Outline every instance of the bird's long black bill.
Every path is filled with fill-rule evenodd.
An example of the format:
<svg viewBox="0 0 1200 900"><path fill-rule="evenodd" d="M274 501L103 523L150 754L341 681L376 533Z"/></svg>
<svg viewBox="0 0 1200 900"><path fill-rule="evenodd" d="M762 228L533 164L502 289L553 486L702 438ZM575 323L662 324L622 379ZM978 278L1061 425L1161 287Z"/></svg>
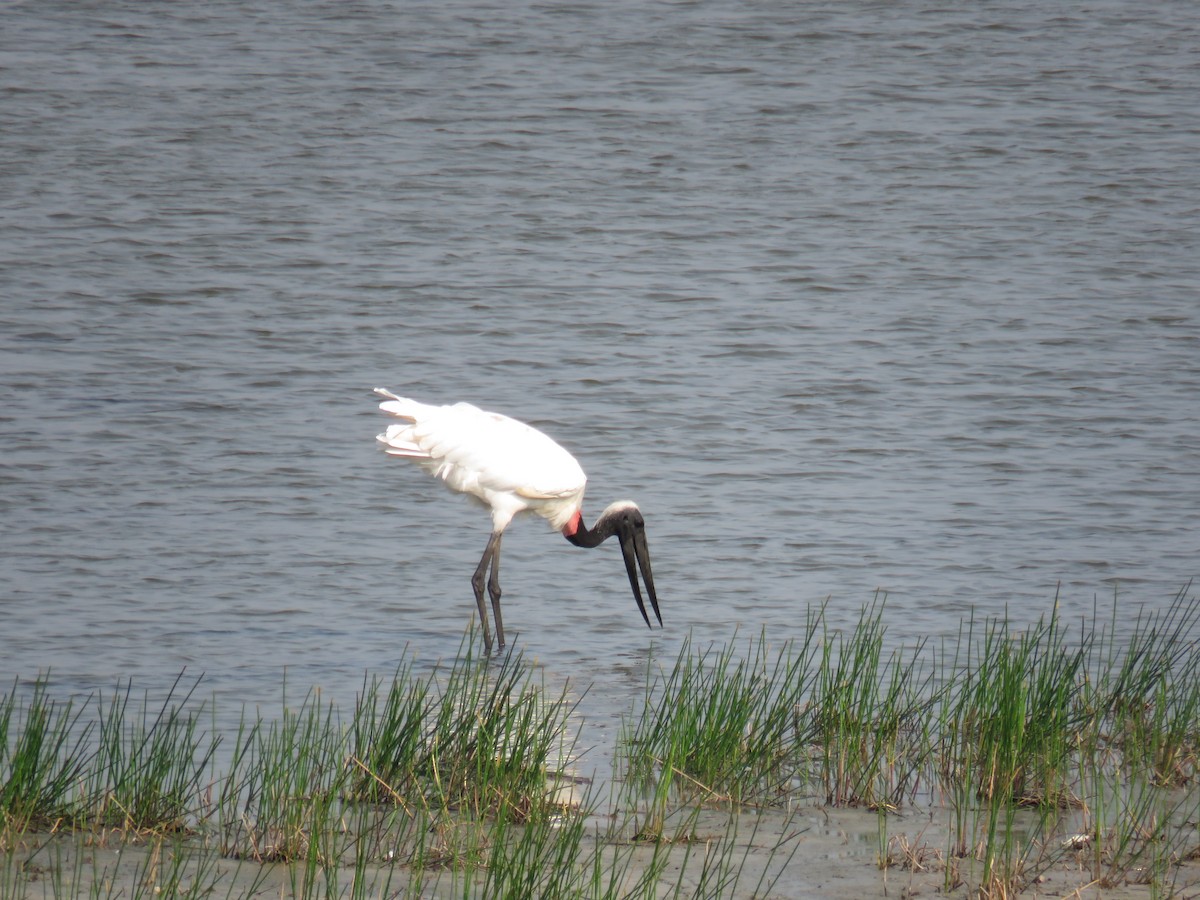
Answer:
<svg viewBox="0 0 1200 900"><path fill-rule="evenodd" d="M652 627L645 607L638 576L639 566L651 605L660 626L663 624L657 600L644 529L640 527L634 527L619 533L622 554L637 605L648 627Z"/></svg>

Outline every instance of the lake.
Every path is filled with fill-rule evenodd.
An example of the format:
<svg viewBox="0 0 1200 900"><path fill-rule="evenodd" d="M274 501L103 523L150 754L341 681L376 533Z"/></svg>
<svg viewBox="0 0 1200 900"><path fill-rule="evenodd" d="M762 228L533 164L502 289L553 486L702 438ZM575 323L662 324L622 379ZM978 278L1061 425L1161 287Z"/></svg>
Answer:
<svg viewBox="0 0 1200 900"><path fill-rule="evenodd" d="M590 553L571 547L538 519L516 522L504 539L505 620L511 642L555 685L593 686L582 702L590 754L607 757L622 713L641 696L650 648L668 664L681 644L798 636L810 607L827 602L830 621L850 626L879 590L896 644L956 635L963 616L1008 616L1017 627L1051 611L1128 622L1142 609L1163 609L1200 569L1200 105L1200 17L1190 2L1043 4L628 2L362 2L7 4L0 46L0 677L48 675L52 693L78 696L131 678L136 690L161 691L185 668L228 724L259 704L269 714L313 688L348 706L367 672L388 674L406 652L423 666L456 655L475 610L468 580L488 537L488 515L377 448L376 384L431 403L467 401L532 422L572 450L590 476L585 518L627 496L644 510L665 628L648 632L635 609L614 541Z"/></svg>

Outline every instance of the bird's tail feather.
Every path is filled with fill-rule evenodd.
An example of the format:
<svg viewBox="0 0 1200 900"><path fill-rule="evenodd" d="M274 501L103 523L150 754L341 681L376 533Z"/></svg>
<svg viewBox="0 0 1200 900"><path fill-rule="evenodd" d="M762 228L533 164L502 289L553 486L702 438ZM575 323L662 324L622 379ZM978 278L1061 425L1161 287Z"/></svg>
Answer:
<svg viewBox="0 0 1200 900"><path fill-rule="evenodd" d="M412 427L421 417L427 405L397 395L384 388L377 387L374 392L388 399L380 404L380 409L408 423L404 425L396 424L390 425L384 433L377 436L377 440L384 445L384 450L388 455L413 458L428 458L430 454L413 440Z"/></svg>
<svg viewBox="0 0 1200 900"><path fill-rule="evenodd" d="M381 410L399 418L414 422L420 417L421 412L425 405L413 400L396 395L385 388L377 387L374 392L389 399L379 405Z"/></svg>
<svg viewBox="0 0 1200 900"><path fill-rule="evenodd" d="M388 455L413 458L429 458L429 453L407 438L408 427L400 425L390 425L386 432L377 436L377 441L384 445L383 449Z"/></svg>

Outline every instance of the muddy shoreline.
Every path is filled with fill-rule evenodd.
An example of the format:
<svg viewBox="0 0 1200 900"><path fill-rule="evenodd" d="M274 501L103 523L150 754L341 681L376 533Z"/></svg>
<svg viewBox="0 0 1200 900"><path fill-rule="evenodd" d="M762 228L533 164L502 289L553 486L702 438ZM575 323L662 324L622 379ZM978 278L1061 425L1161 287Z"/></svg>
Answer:
<svg viewBox="0 0 1200 900"><path fill-rule="evenodd" d="M711 811L697 818L690 838L666 847L667 860L651 896L717 896L740 900L752 898L901 898L923 896L982 897L979 859L952 859L959 881L947 891L945 840L947 823L933 812L887 816L882 837L880 817L871 811L811 807L793 812L742 813L732 833L727 814ZM361 866L321 867L304 860L275 864L221 857L205 836L136 835L116 830L106 832L26 833L4 848L8 864L0 882L0 898L83 896L104 897L204 896L209 897L424 897L487 896L482 869L448 866L416 873L399 860L374 859ZM1194 857L1173 865L1156 889L1141 881L1145 873L1136 867L1116 883L1106 883L1090 866L1088 849L1059 851L1049 852L1054 860L1031 858L1029 886L1012 896L1132 898L1200 896L1200 862ZM613 841L611 850L629 852L632 863L610 895L624 897L656 855L653 845ZM704 861L731 842L738 864L734 881L715 882ZM879 866L881 838L890 864Z"/></svg>

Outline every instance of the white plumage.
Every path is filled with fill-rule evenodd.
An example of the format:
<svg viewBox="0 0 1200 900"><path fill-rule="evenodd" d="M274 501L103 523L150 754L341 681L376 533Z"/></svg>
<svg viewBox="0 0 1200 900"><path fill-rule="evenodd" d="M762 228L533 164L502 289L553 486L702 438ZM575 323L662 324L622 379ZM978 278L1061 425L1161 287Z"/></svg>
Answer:
<svg viewBox="0 0 1200 900"><path fill-rule="evenodd" d="M555 530L561 531L580 510L587 478L575 458L545 434L520 421L461 402L450 406L433 406L397 396L380 387L376 392L390 399L380 404L382 410L408 423L391 425L378 438L389 455L411 458L453 490L476 497L491 508L494 530L503 530L517 513L529 510L544 516Z"/></svg>
<svg viewBox="0 0 1200 900"><path fill-rule="evenodd" d="M641 513L632 501L621 501L606 508L590 530L583 524L581 509L587 478L575 458L545 434L517 420L464 403L438 407L399 396L379 387L375 392L386 398L379 408L402 421L376 437L388 455L411 459L452 489L478 499L491 509L492 533L472 579L485 645L491 651L491 637L483 594L485 574L500 648L504 646L498 567L502 534L516 514L527 511L539 514L576 546L595 547L614 534L619 537L623 558L639 610L649 627L637 574L639 566L655 616L661 622Z"/></svg>

